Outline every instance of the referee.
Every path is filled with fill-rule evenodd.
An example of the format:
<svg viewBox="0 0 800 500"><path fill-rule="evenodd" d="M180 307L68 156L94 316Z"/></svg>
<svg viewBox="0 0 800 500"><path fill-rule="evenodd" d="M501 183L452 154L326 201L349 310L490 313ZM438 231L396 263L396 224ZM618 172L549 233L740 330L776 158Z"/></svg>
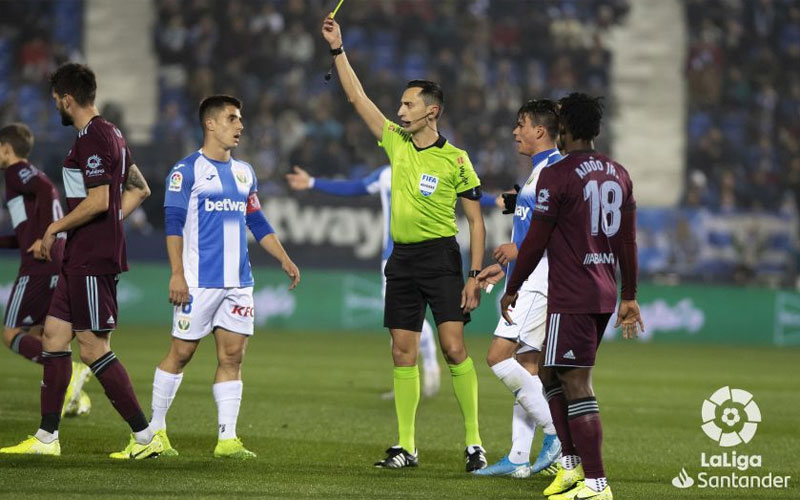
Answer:
<svg viewBox="0 0 800 500"><path fill-rule="evenodd" d="M470 320L469 312L480 304L480 289L475 278L481 269L485 243L485 230L480 208L480 182L465 151L455 147L438 133L437 122L443 112L443 92L437 83L423 80L410 81L402 96L398 114L399 124L389 121L366 95L343 50L340 26L327 16L322 25L322 35L330 46L336 69L347 97L386 152L392 165L391 232L395 245L385 269L387 284L384 313L384 326L389 328L392 339L393 375L399 442L387 450L387 457L374 465L384 468L415 467L418 463L415 441L415 415L420 396L419 373L417 363L420 335L427 305L431 308L437 327L440 345L452 375L454 391L464 419L466 434L466 468L468 472L484 468L487 464L479 433L477 378L472 359L467 355L463 337L463 325ZM457 231L454 210L457 197L461 200L470 228L471 263L469 279L464 283L460 250L455 239Z"/></svg>

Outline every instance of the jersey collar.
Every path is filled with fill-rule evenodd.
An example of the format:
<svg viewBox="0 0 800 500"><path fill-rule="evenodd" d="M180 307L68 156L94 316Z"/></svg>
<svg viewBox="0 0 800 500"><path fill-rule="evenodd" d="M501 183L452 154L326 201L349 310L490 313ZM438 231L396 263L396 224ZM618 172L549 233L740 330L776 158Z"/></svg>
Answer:
<svg viewBox="0 0 800 500"><path fill-rule="evenodd" d="M534 167L539 164L543 160L548 159L554 155L559 153L559 151L556 147L548 150L543 151L532 156L532 164Z"/></svg>
<svg viewBox="0 0 800 500"><path fill-rule="evenodd" d="M422 148L417 147L412 140L412 144L417 151L420 152L432 148L432 147L443 148L446 143L447 142L445 137L440 134L439 135L437 139L434 143L429 146Z"/></svg>
<svg viewBox="0 0 800 500"><path fill-rule="evenodd" d="M198 150L198 151L202 157L212 164L218 167L226 166L228 165L232 165L233 157L233 155L227 162L223 162L216 160L215 160L205 155L202 149Z"/></svg>

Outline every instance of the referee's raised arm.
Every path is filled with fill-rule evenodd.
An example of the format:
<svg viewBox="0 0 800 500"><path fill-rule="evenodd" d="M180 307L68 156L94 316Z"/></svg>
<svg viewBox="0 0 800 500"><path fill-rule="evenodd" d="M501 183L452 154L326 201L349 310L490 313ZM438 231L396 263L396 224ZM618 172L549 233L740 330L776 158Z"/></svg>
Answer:
<svg viewBox="0 0 800 500"><path fill-rule="evenodd" d="M382 136L384 123L386 119L384 115L368 97L348 60L343 48L341 31L338 23L327 15L322 26L322 35L329 44L337 72L348 100L354 107L375 137L380 140Z"/></svg>

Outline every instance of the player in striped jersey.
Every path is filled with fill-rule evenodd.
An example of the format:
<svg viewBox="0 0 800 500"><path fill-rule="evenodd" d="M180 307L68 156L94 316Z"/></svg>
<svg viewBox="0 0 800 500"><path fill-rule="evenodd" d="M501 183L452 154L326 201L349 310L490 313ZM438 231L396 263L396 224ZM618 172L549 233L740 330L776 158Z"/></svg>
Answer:
<svg viewBox="0 0 800 500"><path fill-rule="evenodd" d="M547 468L559 455L561 448L542 390L542 383L539 378L537 365L544 342L548 287L548 261L544 257L532 275L525 282L512 315L513 322L499 321L487 357L491 369L515 397L512 424L512 446L510 452L498 462L474 473L478 475L506 475L523 478ZM531 157L532 169L527 181L517 194L513 221L512 242L501 245L493 253L498 262L482 271L478 278L482 285L496 283L506 274L512 273L519 249L530 227L532 215L537 202L536 187L540 173L563 158L555 144L558 131L556 104L547 99L529 101L520 108L513 134L519 153ZM542 448L532 466L529 461L530 450L537 425L543 429L544 436Z"/></svg>
<svg viewBox="0 0 800 500"><path fill-rule="evenodd" d="M49 224L63 216L58 190L46 174L26 161L34 144L33 134L25 124L17 123L0 128L0 168L5 174L5 198L15 234L0 237L0 248L20 249L20 266L6 307L3 337L4 344L13 351L34 362L42 364L42 336L44 321L61 269L65 238L62 232L53 248L51 261L38 260L34 256L34 251L41 246L41 237ZM72 415L88 413L91 407L89 396L80 389L91 372L83 363L73 362L73 374L61 414Z"/></svg>
<svg viewBox="0 0 800 500"><path fill-rule="evenodd" d="M246 227L262 247L278 260L291 281L290 291L300 282L299 270L286 253L261 209L257 193L257 179L251 166L232 157L232 151L238 144L243 129L240 100L230 96L216 95L203 99L198 112L204 136L203 148L178 162L168 175L165 202L165 219L167 247L172 273L169 284L169 300L174 306L171 348L155 370L150 428L164 444L166 455L177 455L166 435L166 415L182 381L183 369L191 359L202 338L213 332L216 341L218 365L212 390L218 409L218 442L214 450L214 457L245 459L257 456L242 444L235 431L242 395L241 365L248 339L254 332L253 279L248 253Z"/></svg>

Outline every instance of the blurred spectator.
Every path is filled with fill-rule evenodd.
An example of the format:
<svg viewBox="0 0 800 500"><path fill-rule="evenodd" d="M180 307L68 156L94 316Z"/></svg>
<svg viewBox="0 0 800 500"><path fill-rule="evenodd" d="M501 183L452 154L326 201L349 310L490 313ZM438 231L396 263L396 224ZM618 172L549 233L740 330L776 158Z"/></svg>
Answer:
<svg viewBox="0 0 800 500"><path fill-rule="evenodd" d="M367 91L390 120L394 118L405 82L416 77L440 80L445 92L445 111L441 125L442 134L470 153L487 191L508 188L517 180L516 170L507 166L525 164L515 153L510 134L518 107L528 98L557 97L577 89L608 96L610 54L603 44L604 33L627 13L627 0L542 0L539 11L547 15L532 16L529 3L512 0L469 0L464 8L454 2L426 0L399 2L368 0L339 13L351 62L359 71ZM320 175L357 176L387 161L344 98L335 79L328 87L321 80L330 63L329 51L318 35L320 19L331 5L321 0L157 0L158 20L153 30L160 64L162 117L156 140L169 144L182 143L184 149L195 147L180 130L181 125L195 127L194 106L203 96L217 92L231 92L244 99L245 139L237 154L254 163L262 192L284 192L283 174L292 162L301 163ZM608 150L609 142L604 134L599 147ZM174 73L177 65L184 77Z"/></svg>
<svg viewBox="0 0 800 500"><path fill-rule="evenodd" d="M47 76L61 63L69 59L81 60L81 34L69 30L67 37L63 37L63 30L58 29L65 8L73 16L81 17L82 4L73 0L65 0L61 2L51 1L23 2L4 1L0 5L0 124L12 121L23 121L31 128L38 142L64 137L65 131L60 125L56 114L52 112L52 103L46 83Z"/></svg>
<svg viewBox="0 0 800 500"><path fill-rule="evenodd" d="M717 186L718 196L705 198L704 205L728 212L751 210L773 212L781 210L790 194L795 201L798 173L790 169L800 155L800 7L797 3L765 0L738 1L714 0L685 0L690 42L687 63L689 102L687 176L698 171L705 175L710 186ZM689 180L686 184L685 199L695 201L698 195L696 186Z"/></svg>

